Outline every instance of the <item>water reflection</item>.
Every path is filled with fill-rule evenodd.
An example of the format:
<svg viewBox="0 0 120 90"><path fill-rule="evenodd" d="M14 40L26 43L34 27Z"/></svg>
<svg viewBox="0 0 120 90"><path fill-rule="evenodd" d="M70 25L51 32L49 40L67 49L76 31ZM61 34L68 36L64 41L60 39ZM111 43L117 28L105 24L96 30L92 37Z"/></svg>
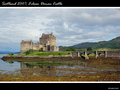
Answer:
<svg viewBox="0 0 120 90"><path fill-rule="evenodd" d="M65 65L50 65L40 66L36 66L30 67L25 64L27 63L31 63L29 62L20 62L21 66L21 74L24 76L31 75L46 76L66 76L68 74L75 74L86 73L90 73L88 72L80 72L79 70L88 66L85 62L81 62L80 60L73 60L69 61L46 61L52 63L54 62L67 64ZM78 69L78 71L74 71L74 69ZM69 70L64 70L65 69L71 69ZM63 70L59 70L62 69L63 69Z"/></svg>
<svg viewBox="0 0 120 90"><path fill-rule="evenodd" d="M21 62L21 73L23 76L32 75L45 76L56 76L56 69L60 66L47 66L49 65L45 66L38 66L30 67L25 64L25 62ZM28 61L28 63L29 63L29 62Z"/></svg>
<svg viewBox="0 0 120 90"><path fill-rule="evenodd" d="M80 66L85 64L82 60L82 62L79 60L72 60L68 61L70 60L65 61L55 60L51 60L45 61L51 63L57 62L55 63L65 63L65 65L52 65L38 66L30 67L25 64L26 63L31 63L29 62L25 62L27 61L23 62L13 61L8 60L2 61L4 60L0 59L0 73L4 74L7 73L7 74L14 73L14 74L17 73L22 74L24 76L31 75L46 76L63 76L61 75L65 76L69 73L75 74L77 72L66 71L58 70L61 69L70 69L83 68L83 66ZM0 54L0 57L4 56L6 54ZM36 63L37 63L37 62L33 62ZM41 61L37 61L39 62Z"/></svg>

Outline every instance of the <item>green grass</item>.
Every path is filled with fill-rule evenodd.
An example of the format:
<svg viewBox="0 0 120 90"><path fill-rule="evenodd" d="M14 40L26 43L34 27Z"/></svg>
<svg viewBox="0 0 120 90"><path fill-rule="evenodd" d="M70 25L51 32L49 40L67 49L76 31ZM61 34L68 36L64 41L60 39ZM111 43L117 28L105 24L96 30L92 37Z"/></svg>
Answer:
<svg viewBox="0 0 120 90"><path fill-rule="evenodd" d="M94 55L96 54L92 53L87 56L96 56Z"/></svg>
<svg viewBox="0 0 120 90"><path fill-rule="evenodd" d="M90 78L100 78L100 76L93 76Z"/></svg>
<svg viewBox="0 0 120 90"><path fill-rule="evenodd" d="M116 49L106 48L93 48L93 51L116 51L120 50L120 49Z"/></svg>
<svg viewBox="0 0 120 90"><path fill-rule="evenodd" d="M12 53L7 54L12 57L17 57L17 55L15 55Z"/></svg>
<svg viewBox="0 0 120 90"><path fill-rule="evenodd" d="M96 54L92 53L87 56L96 56L94 55ZM85 54L82 54L80 55L85 56Z"/></svg>
<svg viewBox="0 0 120 90"><path fill-rule="evenodd" d="M21 79L19 78L11 77L11 79Z"/></svg>
<svg viewBox="0 0 120 90"><path fill-rule="evenodd" d="M116 51L120 50L120 49L116 49L106 48L92 48L92 51ZM87 49L85 48L83 49L76 49L76 52L83 51L87 51Z"/></svg>
<svg viewBox="0 0 120 90"><path fill-rule="evenodd" d="M32 50L34 51L26 51L28 52L21 55L22 56L38 56L42 57L51 55L56 56L69 55L68 52L44 52L36 51Z"/></svg>

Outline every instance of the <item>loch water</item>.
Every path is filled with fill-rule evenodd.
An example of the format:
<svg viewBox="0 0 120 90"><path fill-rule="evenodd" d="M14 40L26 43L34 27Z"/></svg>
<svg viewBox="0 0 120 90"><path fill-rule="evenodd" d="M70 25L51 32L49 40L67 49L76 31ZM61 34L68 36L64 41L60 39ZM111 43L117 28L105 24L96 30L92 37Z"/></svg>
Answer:
<svg viewBox="0 0 120 90"><path fill-rule="evenodd" d="M30 63L38 63L36 62L38 61L34 62L34 59L32 62L24 61L25 62L21 61L20 62L16 61L13 62L9 61L4 61L1 59L0 60L0 73L3 74L21 74L23 76L33 75L42 76L66 76L68 74L88 74L86 73L93 74L97 72L95 71L116 71L116 69L99 69L89 66L89 63L86 63L85 60L47 60L43 62L55 63L59 63L59 65L43 65L31 66L27 65ZM5 54L0 54L0 58L2 58ZM86 71L79 71L83 69ZM40 62L39 60L38 62ZM28 64L26 64L27 62ZM119 69L118 71L120 71ZM90 70L92 71L89 71Z"/></svg>
<svg viewBox="0 0 120 90"><path fill-rule="evenodd" d="M4 74L7 73L11 73L15 71L20 69L20 63L18 62L11 63L3 61L4 60L0 59L0 73ZM0 54L0 58L1 58L5 55L7 54Z"/></svg>

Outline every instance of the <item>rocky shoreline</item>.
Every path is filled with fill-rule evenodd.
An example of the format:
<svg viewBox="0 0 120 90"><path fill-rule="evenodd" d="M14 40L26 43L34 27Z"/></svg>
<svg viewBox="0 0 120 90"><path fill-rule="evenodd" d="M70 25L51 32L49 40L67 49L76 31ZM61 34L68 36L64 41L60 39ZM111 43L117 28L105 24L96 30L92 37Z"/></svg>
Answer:
<svg viewBox="0 0 120 90"><path fill-rule="evenodd" d="M46 60L79 60L84 59L85 61L85 57L74 57L71 55L55 56L51 55L43 57L35 56L37 55L31 56L18 56L20 55L16 56L14 56L6 55L1 58L1 59L5 61L37 61L41 60L39 61ZM89 60L92 59L96 59L95 57L96 56L90 56ZM98 58L97 59L105 59L107 59L102 56Z"/></svg>
<svg viewBox="0 0 120 90"><path fill-rule="evenodd" d="M35 60L33 61L38 60L36 61L41 60L71 60L82 59L79 57L73 57L69 55L60 56L56 56L50 55L45 57L33 56L12 56L6 55L2 57L2 60L6 60L19 61L23 61L24 59L24 61L28 60L26 61L31 60Z"/></svg>

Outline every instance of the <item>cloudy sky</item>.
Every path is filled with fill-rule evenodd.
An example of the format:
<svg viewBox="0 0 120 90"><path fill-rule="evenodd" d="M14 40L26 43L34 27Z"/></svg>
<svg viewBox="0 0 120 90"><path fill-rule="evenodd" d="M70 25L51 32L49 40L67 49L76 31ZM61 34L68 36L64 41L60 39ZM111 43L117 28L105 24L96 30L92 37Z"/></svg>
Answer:
<svg viewBox="0 0 120 90"><path fill-rule="evenodd" d="M75 8L63 8L65 7L59 8L44 8L38 7L40 8L0 8L0 51L10 51L8 50L16 51L20 51L20 44L21 40L33 40L34 43L38 41L39 41L39 37L41 37L42 33L48 34L52 32L56 38L56 45L59 46L68 46L73 45L84 42L94 42L106 40L106 41L114 38L120 36L120 8L79 8L81 7Z"/></svg>

